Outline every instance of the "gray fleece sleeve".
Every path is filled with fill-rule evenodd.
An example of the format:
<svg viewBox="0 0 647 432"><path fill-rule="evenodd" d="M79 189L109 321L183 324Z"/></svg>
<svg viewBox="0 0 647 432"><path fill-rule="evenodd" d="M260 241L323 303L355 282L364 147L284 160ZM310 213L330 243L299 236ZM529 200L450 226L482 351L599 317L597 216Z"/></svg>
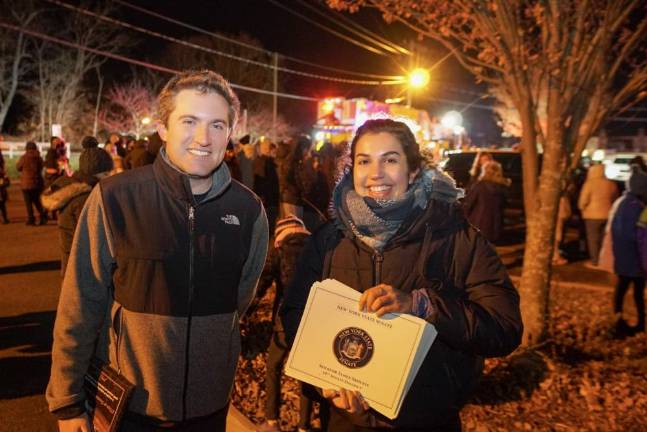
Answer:
<svg viewBox="0 0 647 432"><path fill-rule="evenodd" d="M46 398L51 412L80 402L85 398L82 388L84 375L95 350L95 344L111 301L110 289L114 261L113 257L111 239L106 222L101 195L100 184L92 191L83 209L76 229L68 264L62 286L53 333L52 363L50 379L46 392Z"/></svg>
<svg viewBox="0 0 647 432"><path fill-rule="evenodd" d="M263 207L261 205L261 211L255 222L254 222L250 245L250 251L243 268L238 290L238 309L239 317L243 315L253 299L261 273L264 267L268 246L269 237L267 216Z"/></svg>

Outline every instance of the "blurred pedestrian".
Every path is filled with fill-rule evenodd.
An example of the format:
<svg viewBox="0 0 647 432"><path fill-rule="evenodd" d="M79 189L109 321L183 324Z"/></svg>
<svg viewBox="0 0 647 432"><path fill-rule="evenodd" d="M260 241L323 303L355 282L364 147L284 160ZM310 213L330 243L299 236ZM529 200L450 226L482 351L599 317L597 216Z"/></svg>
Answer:
<svg viewBox="0 0 647 432"><path fill-rule="evenodd" d="M111 175L120 173L124 171L124 167L123 158L118 154L117 147L113 142L109 141L104 146L104 150L110 155L113 160L113 169Z"/></svg>
<svg viewBox="0 0 647 432"><path fill-rule="evenodd" d="M255 159L253 165L254 173L253 190L261 199L265 208L268 220L269 228L269 232L273 232L278 215L279 205L279 182L276 165L274 161L274 156L276 149L276 145L266 138L258 141L258 155Z"/></svg>
<svg viewBox="0 0 647 432"><path fill-rule="evenodd" d="M599 257L599 265L602 269L614 272L618 278L614 293L613 307L616 318L615 330L618 335L622 336L645 330L644 294L647 257L647 236L644 231L644 224L640 219L647 202L647 174L637 165L631 165L632 172L626 184L626 189L624 193L613 205L609 216L602 248ZM623 317L624 296L632 285L634 301L637 311L638 320L636 327L630 327Z"/></svg>
<svg viewBox="0 0 647 432"><path fill-rule="evenodd" d="M86 136L82 142L83 149L79 158L79 169L71 177L63 176L56 180L41 196L43 206L49 210L59 212L58 222L59 234L59 241L62 257L61 275L64 275L70 253L75 230L84 205L93 187L98 183L100 179L109 175L113 168L113 161L111 157L104 149L98 148L98 142L93 136Z"/></svg>
<svg viewBox="0 0 647 432"><path fill-rule="evenodd" d="M482 166L489 162L494 161L493 157L491 153L479 150L476 155L474 159L471 167L469 172L470 178L467 185L467 189L477 182L482 171Z"/></svg>
<svg viewBox="0 0 647 432"><path fill-rule="evenodd" d="M153 163L155 158L152 154L148 152L147 147L147 141L143 139L134 140L132 144L132 148L123 160L124 169L133 169L138 168L142 166L148 165Z"/></svg>
<svg viewBox="0 0 647 432"><path fill-rule="evenodd" d="M486 239L492 243L498 242L503 232L504 212L506 204L510 179L504 177L501 164L495 161L484 162L481 168L481 173L477 180L468 191L463 204L466 215L468 219L475 227L479 229Z"/></svg>
<svg viewBox="0 0 647 432"><path fill-rule="evenodd" d="M236 156L236 152L234 142L230 139L227 145L224 160L228 167L231 173L232 178L242 183L242 176L238 160Z"/></svg>
<svg viewBox="0 0 647 432"><path fill-rule="evenodd" d="M278 424L281 398L281 382L282 366L289 352L289 347L286 342L284 329L277 311L283 299L284 291L289 285L294 275L296 264L306 241L310 234L301 220L292 215L277 221L274 233L274 241L270 247L264 271L259 284L259 297L275 282L276 294L274 299L272 312L273 328L266 365L266 392L265 415L266 421L259 427L258 432L276 432L281 431ZM303 432L309 430L312 401L301 392L298 428L299 432Z"/></svg>
<svg viewBox="0 0 647 432"><path fill-rule="evenodd" d="M45 171L44 176L44 187L48 187L58 178L64 174L59 163L60 153L60 148L63 142L58 136L52 136L50 140L50 146L46 153L44 164Z"/></svg>
<svg viewBox="0 0 647 432"><path fill-rule="evenodd" d="M41 203L40 195L44 187L44 180L42 175L43 165L43 160L34 141L26 142L25 152L18 161L16 167L21 174L20 179L23 196L28 214L27 225L35 225L34 206L40 215L40 225L47 224L47 215Z"/></svg>
<svg viewBox="0 0 647 432"><path fill-rule="evenodd" d="M256 157L256 146L251 141L251 136L248 134L240 138L239 143L239 148L236 154L238 161L241 174L242 183L252 191L254 187L254 160Z"/></svg>
<svg viewBox="0 0 647 432"><path fill-rule="evenodd" d="M147 150L152 155L153 162L159 153L159 151L163 145L163 142L160 137L159 133L156 132L148 137L148 141Z"/></svg>
<svg viewBox="0 0 647 432"><path fill-rule="evenodd" d="M7 190L10 185L10 181L9 177L6 172L5 167L5 161L3 156L1 146L0 149L0 211L2 218L2 224L8 224L10 223L7 212L6 203L8 200L8 192ZM0 134L0 146L3 140L2 136Z"/></svg>
<svg viewBox="0 0 647 432"><path fill-rule="evenodd" d="M608 215L613 204L620 194L616 183L606 178L603 164L594 164L589 169L586 176L586 180L583 185L578 200L578 206L581 211L586 231L586 237L590 261L588 265L596 267L598 264L599 251L601 247Z"/></svg>

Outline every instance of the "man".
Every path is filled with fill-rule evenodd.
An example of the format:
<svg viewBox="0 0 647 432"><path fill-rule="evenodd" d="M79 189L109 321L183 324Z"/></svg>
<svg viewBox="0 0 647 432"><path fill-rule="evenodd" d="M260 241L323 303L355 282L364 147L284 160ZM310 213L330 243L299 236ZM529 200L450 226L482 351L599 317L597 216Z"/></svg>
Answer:
<svg viewBox="0 0 647 432"><path fill-rule="evenodd" d="M231 178L223 159L227 143L237 119L240 102L229 85L219 74L209 71L183 73L171 79L160 93L158 131L165 144L154 164L104 179L92 191L79 220L62 289L54 332L52 372L46 395L50 409L59 419L60 431L89 431L88 417L84 412L83 376L93 355L107 362L135 385L121 430L147 431L168 428L175 430L224 431L226 414L240 347L238 321L252 299L265 260L268 238L267 220L259 198Z"/></svg>

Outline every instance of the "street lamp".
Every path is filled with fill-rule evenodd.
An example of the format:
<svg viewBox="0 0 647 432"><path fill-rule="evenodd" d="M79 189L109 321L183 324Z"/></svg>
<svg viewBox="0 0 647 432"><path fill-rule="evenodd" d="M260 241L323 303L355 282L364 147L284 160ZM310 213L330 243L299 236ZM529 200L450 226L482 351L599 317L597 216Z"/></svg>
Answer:
<svg viewBox="0 0 647 432"><path fill-rule="evenodd" d="M410 87L416 88L420 88L425 87L429 83L430 79L430 74L428 70L421 68L416 68L410 73L408 82Z"/></svg>
<svg viewBox="0 0 647 432"><path fill-rule="evenodd" d="M147 125L151 123L151 118L147 116L143 118L142 117L141 123L146 126Z"/></svg>
<svg viewBox="0 0 647 432"><path fill-rule="evenodd" d="M412 94L412 89L419 89L427 86L430 80L430 72L426 69L420 68L416 68L410 72L408 77L407 100L407 106L411 106Z"/></svg>

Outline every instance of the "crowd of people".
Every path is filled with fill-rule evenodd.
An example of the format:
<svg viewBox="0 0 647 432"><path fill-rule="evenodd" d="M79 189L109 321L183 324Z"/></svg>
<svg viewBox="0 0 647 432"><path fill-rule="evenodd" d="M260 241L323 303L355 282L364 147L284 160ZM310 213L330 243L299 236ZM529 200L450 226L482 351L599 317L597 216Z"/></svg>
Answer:
<svg viewBox="0 0 647 432"><path fill-rule="evenodd" d="M637 156L630 161L631 173L621 193L618 183L606 178L604 164L594 162L587 167L580 166L565 183L560 197L556 219L554 247L552 264L558 266L568 263L562 252L565 241L565 230L569 224L574 225L578 232L578 252L588 255L589 259L584 266L617 274L613 305L616 316L615 334L623 336L645 331L644 290L647 265L647 168L641 156ZM495 243L501 239L505 218L504 214L511 181L505 177L500 163L496 162L491 153L483 152L476 156L470 173L471 179L467 187L463 207L468 219L490 242ZM633 287L633 297L638 319L636 325L630 327L622 315L624 298L630 287Z"/></svg>
<svg viewBox="0 0 647 432"><path fill-rule="evenodd" d="M267 357L265 422L258 429L265 432L279 431L280 383L282 365L294 339L312 283L331 277L362 293L357 308L381 316L387 313L410 314L433 324L439 333L411 386L398 417L391 420L371 408L360 392L348 388L326 389L302 385L299 430L309 430L313 402L318 404L323 431L345 432L387 430L461 430L460 411L477 385L485 358L510 354L519 345L523 331L518 294L494 247L504 232L504 212L510 183L501 166L488 152L476 156L467 191L457 188L452 178L425 160L408 125L391 119L368 120L358 129L351 143L315 149L307 135L278 143L246 135L234 141L231 136L240 110L237 96L223 77L211 71L188 71L173 77L160 92L158 132L146 140L128 139L112 133L102 147L92 135L83 138L78 170L72 173L64 141L54 136L44 161L35 143L29 142L17 165L30 225L36 225L35 208L42 224L56 217L60 233L63 279L55 326L51 374L45 397L61 431L91 431L83 376L96 358L135 385L120 431L223 431L240 347L239 320L255 298L275 286L272 335ZM622 317L622 300L632 284L639 318L635 331L644 330L644 275L647 268L647 176L637 165L621 198L615 184L606 179L600 165L593 165L578 190L576 203L584 221L592 267L609 269L619 275L614 304L620 328L629 329ZM5 182L0 184L3 220L7 222ZM2 158L0 182L6 175Z"/></svg>

